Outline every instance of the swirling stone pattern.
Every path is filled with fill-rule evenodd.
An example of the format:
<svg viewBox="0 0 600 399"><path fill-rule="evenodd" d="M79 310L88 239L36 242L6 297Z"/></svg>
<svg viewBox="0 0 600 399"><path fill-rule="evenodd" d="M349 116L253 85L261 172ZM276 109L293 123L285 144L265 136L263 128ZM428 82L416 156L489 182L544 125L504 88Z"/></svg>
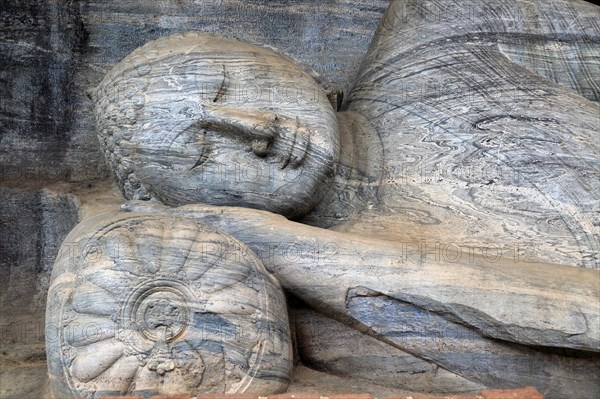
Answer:
<svg viewBox="0 0 600 399"><path fill-rule="evenodd" d="M502 248L503 256L516 257L523 248L529 251L531 260L592 268L599 268L600 144L598 130L600 58L600 7L580 1L471 1L422 3L417 1L393 2L381 23L350 99L349 109L361 113L374 125L384 150L384 175L379 193L385 204L340 229L397 239L399 231L405 240L439 240L481 248Z"/></svg>
<svg viewBox="0 0 600 399"><path fill-rule="evenodd" d="M67 237L55 265L48 297L46 335L51 390L56 398L82 397L90 398L131 393L147 395L166 393L242 392L271 393L284 390L288 385L292 366L290 337L285 299L278 283L264 268L260 260L242 243L212 227L184 219L153 215L115 213L100 215L82 222Z"/></svg>
<svg viewBox="0 0 600 399"><path fill-rule="evenodd" d="M166 204L209 203L219 205L236 205L265 209L292 217L306 213L322 198L327 182L333 177L339 150L336 116L325 93L313 78L290 60L269 49L213 35L194 32L163 37L138 48L114 67L99 84L95 97L99 137L107 159L126 198L131 199L156 199Z"/></svg>

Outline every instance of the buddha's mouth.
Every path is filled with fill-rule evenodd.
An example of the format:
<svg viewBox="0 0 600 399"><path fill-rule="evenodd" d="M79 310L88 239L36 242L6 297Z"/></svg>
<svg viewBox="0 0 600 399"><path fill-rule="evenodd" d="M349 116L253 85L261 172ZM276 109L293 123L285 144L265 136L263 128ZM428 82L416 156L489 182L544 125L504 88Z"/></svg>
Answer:
<svg viewBox="0 0 600 399"><path fill-rule="evenodd" d="M307 153L310 140L309 130L303 126L301 126L298 118L296 117L295 126L290 126L287 124L282 124L278 130L279 137L292 137L288 149L289 149L283 158L280 168L283 169L289 165L293 168L297 168L302 164Z"/></svg>

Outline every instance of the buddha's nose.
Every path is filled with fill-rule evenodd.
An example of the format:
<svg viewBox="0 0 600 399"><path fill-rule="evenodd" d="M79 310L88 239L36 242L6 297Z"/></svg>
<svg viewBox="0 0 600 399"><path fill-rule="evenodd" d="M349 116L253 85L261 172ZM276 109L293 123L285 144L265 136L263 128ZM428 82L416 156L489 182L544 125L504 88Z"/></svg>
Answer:
<svg viewBox="0 0 600 399"><path fill-rule="evenodd" d="M299 120L278 115L272 112L207 104L205 108L205 114L199 124L224 134L230 134L248 141L254 154L260 157L265 157L270 154L278 155L281 159L281 169L285 168L289 165L294 168L300 166L306 157L310 140L310 130L302 125Z"/></svg>

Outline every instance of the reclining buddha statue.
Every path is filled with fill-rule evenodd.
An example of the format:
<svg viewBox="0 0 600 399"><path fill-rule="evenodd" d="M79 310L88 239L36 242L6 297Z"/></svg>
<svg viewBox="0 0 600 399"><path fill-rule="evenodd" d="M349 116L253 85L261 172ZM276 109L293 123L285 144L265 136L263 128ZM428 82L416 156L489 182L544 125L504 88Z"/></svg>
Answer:
<svg viewBox="0 0 600 399"><path fill-rule="evenodd" d="M598 271L599 116L600 32L598 7L581 1L471 1L461 2L393 1L382 20L343 111L331 102L314 73L272 49L234 39L194 32L163 37L136 49L107 74L94 92L99 138L108 163L127 202L122 211L82 221L64 241L83 247L75 258L59 257L54 268L48 303L48 325L57 327L47 345L52 389L57 397L98 396L105 394L180 392L253 392L266 394L286 390L292 368L291 335L304 361L321 370L399 388L436 392L462 392L533 385L549 398L562 398L577 390L580 398L594 398L600 391L595 377L600 369L600 275ZM298 302L291 333L282 289Z"/></svg>

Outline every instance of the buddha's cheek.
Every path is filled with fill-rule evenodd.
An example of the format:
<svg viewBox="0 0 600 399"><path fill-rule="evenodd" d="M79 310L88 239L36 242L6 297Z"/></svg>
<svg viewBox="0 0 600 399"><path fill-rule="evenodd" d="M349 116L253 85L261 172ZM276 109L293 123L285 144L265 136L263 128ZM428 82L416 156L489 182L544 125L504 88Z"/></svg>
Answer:
<svg viewBox="0 0 600 399"><path fill-rule="evenodd" d="M265 201L270 195L296 179L299 171L291 171L281 170L279 162L274 158L261 158L242 146L232 147L228 146L222 147L211 146L209 154L191 156L187 154L178 154L181 156L165 155L151 158L139 157L136 163L137 177L152 197L170 205L179 205L193 203L206 203L218 205L228 205L247 206L271 210Z"/></svg>

